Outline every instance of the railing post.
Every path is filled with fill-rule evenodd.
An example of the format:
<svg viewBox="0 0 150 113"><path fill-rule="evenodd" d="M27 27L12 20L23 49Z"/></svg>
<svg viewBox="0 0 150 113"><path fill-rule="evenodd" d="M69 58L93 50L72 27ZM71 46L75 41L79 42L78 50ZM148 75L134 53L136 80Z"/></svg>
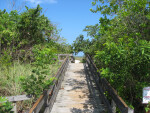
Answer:
<svg viewBox="0 0 150 113"><path fill-rule="evenodd" d="M116 107L120 109L121 113L134 113L134 109L129 108L126 103L125 103L121 97L120 98L117 92L110 84L105 78L101 78L100 75L100 73L95 71L97 70L97 68L95 64L93 62L89 55L86 56L86 61L88 66L90 69L90 71L92 71L94 79L96 80L93 80L97 83L95 84L99 84L96 86L100 87L101 85L101 92L100 92L103 97L104 98L106 98L106 99L103 99L104 104L108 104L106 105L109 106L109 110L108 112L112 113L116 113ZM110 96L111 96L113 100L112 100L111 105L111 107L109 102L107 102L107 98L106 97L104 94L105 91L107 91L109 95ZM95 79L96 77L100 77L99 80L100 81L96 81L99 79Z"/></svg>
<svg viewBox="0 0 150 113"><path fill-rule="evenodd" d="M134 113L134 109L131 109L129 106L128 108L128 113Z"/></svg>
<svg viewBox="0 0 150 113"><path fill-rule="evenodd" d="M14 113L17 113L17 108L16 101L13 102L13 107L11 111Z"/></svg>
<svg viewBox="0 0 150 113"><path fill-rule="evenodd" d="M112 109L112 113L116 113L116 105L113 99L112 98L111 105Z"/></svg>

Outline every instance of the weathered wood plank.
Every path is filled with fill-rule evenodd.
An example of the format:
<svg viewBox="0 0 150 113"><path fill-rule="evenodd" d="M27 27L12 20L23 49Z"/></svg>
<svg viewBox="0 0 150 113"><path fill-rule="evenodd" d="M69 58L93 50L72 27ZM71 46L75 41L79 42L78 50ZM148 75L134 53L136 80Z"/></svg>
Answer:
<svg viewBox="0 0 150 113"><path fill-rule="evenodd" d="M104 103L107 107L108 111L108 113L112 113L112 110L110 105L105 95L104 96L104 92L100 86L99 82L97 81L94 75L93 74L93 78L95 82L97 87L98 87L98 91L99 91L102 97ZM91 70L91 66L89 62L87 62L88 64L88 66L91 72L94 72Z"/></svg>
<svg viewBox="0 0 150 113"><path fill-rule="evenodd" d="M57 82L57 87L55 84L55 88L54 88L52 96L49 103L48 102L49 106L48 107L47 106L44 112L45 113L50 113L52 109L53 105L55 101L59 90L61 86L61 84L63 80L65 71L66 71L66 67L68 62L67 61L64 67L63 72L62 72L60 77L58 81Z"/></svg>
<svg viewBox="0 0 150 113"><path fill-rule="evenodd" d="M74 56L71 54L58 54L58 56Z"/></svg>
<svg viewBox="0 0 150 113"><path fill-rule="evenodd" d="M32 96L30 95L19 95L15 96L10 96L5 98L9 100L7 101L13 102L25 100L28 100L32 98Z"/></svg>
<svg viewBox="0 0 150 113"><path fill-rule="evenodd" d="M134 113L134 109L132 109L128 107L128 112L126 113Z"/></svg>
<svg viewBox="0 0 150 113"><path fill-rule="evenodd" d="M46 96L43 96L43 97L39 103L38 103L36 107L33 111L35 113L39 113L41 109L45 102Z"/></svg>
<svg viewBox="0 0 150 113"><path fill-rule="evenodd" d="M52 100L52 103L55 99L54 95L55 96L56 96L58 91L56 90L60 90L56 87L61 83L59 83L61 79L61 76L64 72L65 74L65 71L69 62L69 57L67 57L64 61L54 77L57 78L53 80L53 82L54 84L49 87L49 89L44 91L44 92L36 102L30 110L29 113L34 113L32 112L37 113L39 113L43 106L44 104L46 108L48 105L49 107L49 104ZM48 102L48 97L50 100L50 102ZM49 97L50 95L50 99Z"/></svg>
<svg viewBox="0 0 150 113"><path fill-rule="evenodd" d="M89 55L87 55L86 60L89 66L90 67L92 72L93 72L93 77L95 78L95 82L99 81L100 83L101 84L95 83L99 85L102 84L100 85L104 88L102 89L108 91L109 96L111 96L115 103L122 113L131 113L129 112L133 113L135 111L133 110L127 106L127 105L123 100L117 93L117 92L108 82L105 78L101 78L100 75L100 73L96 70L98 70L96 66L92 60ZM95 76L98 78L97 80L95 77ZM104 93L103 91L102 93ZM106 105L106 102L105 103Z"/></svg>
<svg viewBox="0 0 150 113"><path fill-rule="evenodd" d="M33 106L30 110L29 113L32 113L37 106L39 104L43 97L43 95L41 95Z"/></svg>
<svg viewBox="0 0 150 113"><path fill-rule="evenodd" d="M102 81L104 85L104 86L108 92L108 93L112 98L116 104L118 108L119 108L122 113L127 113L128 109L128 106L127 105L123 100L117 93L115 89L109 84L105 78L103 78Z"/></svg>
<svg viewBox="0 0 150 113"><path fill-rule="evenodd" d="M116 113L116 105L113 99L112 99L111 103L112 111L114 113Z"/></svg>

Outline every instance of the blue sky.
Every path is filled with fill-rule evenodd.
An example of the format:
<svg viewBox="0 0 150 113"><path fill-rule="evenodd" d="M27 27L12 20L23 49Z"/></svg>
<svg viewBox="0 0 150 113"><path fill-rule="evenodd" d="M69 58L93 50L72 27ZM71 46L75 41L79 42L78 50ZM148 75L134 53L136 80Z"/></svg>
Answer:
<svg viewBox="0 0 150 113"><path fill-rule="evenodd" d="M36 7L37 4L41 4L40 5L43 9L44 14L52 21L52 23L56 24L59 29L63 29L62 30L60 33L61 37L63 37L67 39L67 43L72 44L76 37L82 34L87 38L86 36L86 32L83 32L83 28L84 29L86 25L93 25L99 22L100 14L101 13L92 13L90 10L90 8L94 8L91 3L92 3L93 0L0 0L0 9L5 9L8 11L12 10L11 9L10 1L12 4L12 1L16 1L15 9L20 9L26 5L30 8L35 7Z"/></svg>

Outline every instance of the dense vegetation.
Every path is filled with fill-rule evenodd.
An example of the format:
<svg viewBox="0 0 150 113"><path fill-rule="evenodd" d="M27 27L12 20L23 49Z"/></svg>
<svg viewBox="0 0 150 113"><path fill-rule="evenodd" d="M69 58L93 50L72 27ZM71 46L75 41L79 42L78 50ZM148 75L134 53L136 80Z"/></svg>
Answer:
<svg viewBox="0 0 150 113"><path fill-rule="evenodd" d="M101 76L105 77L118 92L119 94L126 102L130 107L134 107L136 113L142 112L143 107L142 102L142 91L143 87L150 86L150 2L147 0L94 0L92 3L93 6L96 6L96 9L90 9L94 13L98 13L100 12L103 16L99 20L99 24L87 26L84 29L91 38L91 40L87 39L87 41L82 34L74 42L73 46L75 53L82 51L86 54L88 54L92 57L95 62L101 73Z"/></svg>
<svg viewBox="0 0 150 113"><path fill-rule="evenodd" d="M26 11L19 13L15 10L8 13L6 10L0 11L0 79L0 97L0 103L4 103L2 104L0 106L0 112L8 112L11 108L10 104L4 102L4 96L12 96L24 94L30 94L33 96L33 100L17 103L20 105L18 109L22 110L25 107L29 107L37 98L43 91L45 89L50 85L51 85L53 80L53 76L59 68L60 64L57 59L57 54L62 53L71 53L71 46L65 43L63 38L59 37L59 31L56 26L52 24L50 20L42 14L42 9L39 5L35 8L30 9L26 5Z"/></svg>
<svg viewBox="0 0 150 113"><path fill-rule="evenodd" d="M98 68L101 73L101 76L105 77L118 92L119 94L126 102L130 107L134 107L135 112L142 112L143 108L142 101L142 88L150 85L150 14L150 2L147 0L94 0L91 5L96 6L96 9L90 9L94 13L101 13L103 16L99 18L99 23L94 25L90 25L86 26L84 30L91 39L84 39L84 35L80 35L73 43L73 48L75 53L82 51L86 54L89 54L93 59ZM64 42L60 43L63 39L59 35L59 31L55 25L46 17L42 13L42 8L38 5L37 7L31 9L27 7L24 12L19 13L15 10L8 12L5 10L0 10L0 79L0 96L9 96L13 95L26 94L32 94L34 98L30 101L18 103L22 106L22 105L27 107L32 104L41 93L45 89L50 85L51 85L54 78L52 76L56 72L59 67L57 59L57 53L70 53L72 47ZM8 112L12 107L9 102L0 105L0 112ZM6 98L0 97L0 102L6 101ZM24 109L23 106L18 109Z"/></svg>

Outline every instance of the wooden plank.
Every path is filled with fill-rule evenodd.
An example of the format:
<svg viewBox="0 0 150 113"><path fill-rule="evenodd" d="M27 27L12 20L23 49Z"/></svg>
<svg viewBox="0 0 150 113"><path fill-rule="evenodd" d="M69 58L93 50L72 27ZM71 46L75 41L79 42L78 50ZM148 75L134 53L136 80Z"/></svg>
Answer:
<svg viewBox="0 0 150 113"><path fill-rule="evenodd" d="M58 54L58 56L73 56L73 54Z"/></svg>
<svg viewBox="0 0 150 113"><path fill-rule="evenodd" d="M46 96L43 96L43 97L39 103L38 103L36 107L33 111L35 113L39 113L41 109L45 102Z"/></svg>
<svg viewBox="0 0 150 113"><path fill-rule="evenodd" d="M96 79L93 73L93 70L91 70L91 65L89 63L88 66L92 75L93 80L94 78L94 82L95 82L101 97L103 102L105 105L106 107L107 105L108 113L112 113L112 110L110 105L105 95L104 96L104 92L101 87L99 83Z"/></svg>
<svg viewBox="0 0 150 113"><path fill-rule="evenodd" d="M19 95L15 96L10 96L5 98L10 102L13 102L13 109L10 111L14 111L12 112L17 113L17 107L16 102L19 101L28 100L32 98L32 96L30 95Z"/></svg>
<svg viewBox="0 0 150 113"><path fill-rule="evenodd" d="M43 97L43 95L41 95L38 99L30 110L29 113L32 113L39 103Z"/></svg>
<svg viewBox="0 0 150 113"><path fill-rule="evenodd" d="M59 89L59 85L55 86L57 85L55 85L52 96L49 103L49 104L48 108L47 106L44 112L45 113L50 113L51 110L53 106L55 100L57 96L57 94L60 88ZM58 81L58 83L59 83L59 82Z"/></svg>
<svg viewBox="0 0 150 113"><path fill-rule="evenodd" d="M107 89L108 93L112 98L116 104L118 108L119 108L122 113L127 113L128 109L128 106L127 105L123 100L117 93L117 92L108 82L104 77L102 80L102 81L104 85L105 88Z"/></svg>
<svg viewBox="0 0 150 113"><path fill-rule="evenodd" d="M126 113L134 113L134 109L132 109L128 107L128 112Z"/></svg>
<svg viewBox="0 0 150 113"><path fill-rule="evenodd" d="M28 100L32 98L32 96L30 95L19 95L15 96L10 96L5 98L9 100L7 101L13 102L25 100Z"/></svg>
<svg viewBox="0 0 150 113"><path fill-rule="evenodd" d="M14 113L17 113L17 106L15 101L13 104L13 107L11 111Z"/></svg>
<svg viewBox="0 0 150 113"><path fill-rule="evenodd" d="M48 90L46 91L44 92L46 93L43 93L33 106L30 110L29 113L34 113L32 112L36 113L40 113L39 112L44 104L44 103L48 105L47 100L49 95L52 95L53 97L53 91L54 91L60 76L63 71L66 67L66 64L67 66L69 59L68 61L69 57L66 57L66 58L59 69L54 77L56 77L56 79L54 79L53 83L54 81L54 85L50 86Z"/></svg>
<svg viewBox="0 0 150 113"><path fill-rule="evenodd" d="M127 105L123 100L117 93L117 92L108 82L105 78L100 79L102 78L100 78L100 74L101 73L97 72L97 77L99 77L100 82L101 80L102 85L104 88L102 89L106 89L109 93L109 94L112 98L118 107L121 111L122 113L126 113L133 112L135 111L127 106ZM94 63L90 57L91 56L87 55L87 58L86 58L89 65L91 64L93 66L91 66L93 73L96 73L97 69L96 65ZM96 70L95 72L93 71Z"/></svg>
<svg viewBox="0 0 150 113"><path fill-rule="evenodd" d="M99 91L101 96L104 103L107 107L108 111L108 113L112 113L112 110L110 105L105 95L104 94L104 93L101 87L100 86L99 82L97 81L96 80L95 76L93 76L93 78L95 82L97 87L98 87L98 91ZM88 66L91 72L93 71L91 70L89 62L88 61Z"/></svg>
<svg viewBox="0 0 150 113"><path fill-rule="evenodd" d="M64 69L63 68L66 68L64 67L65 63L63 64L63 66L60 68L59 73L57 73L55 77L56 77L56 80L53 81L56 81L54 82L56 86L58 83L59 82L59 78L61 76L61 74ZM52 95L53 90L51 92L50 95ZM48 91L48 94L50 91ZM50 88L50 89L52 89ZM53 86L54 87L54 86ZM54 89L54 88L53 88Z"/></svg>
<svg viewBox="0 0 150 113"><path fill-rule="evenodd" d="M48 96L47 97L45 101L45 106L49 106L49 104L48 99L52 97L51 96L55 86L55 84L51 85L50 89L48 89L46 93L48 93L44 96Z"/></svg>
<svg viewBox="0 0 150 113"><path fill-rule="evenodd" d="M59 62L63 62L65 60L59 60Z"/></svg>
<svg viewBox="0 0 150 113"><path fill-rule="evenodd" d="M114 113L116 113L116 105L113 99L112 99L111 103L112 111Z"/></svg>
<svg viewBox="0 0 150 113"><path fill-rule="evenodd" d="M45 102L46 103L47 103L48 95L52 95L51 94L53 90L55 85L52 85L49 90L45 91L46 92L42 95L41 96L43 97L39 98L39 101L38 99L32 108L29 112L30 113L34 113L32 112L37 113L39 113L41 109Z"/></svg>
<svg viewBox="0 0 150 113"><path fill-rule="evenodd" d="M59 62L63 62L65 60L61 60L61 55L62 57L65 56L66 57L71 56L72 57L74 55L70 54L58 54L58 58Z"/></svg>
<svg viewBox="0 0 150 113"><path fill-rule="evenodd" d="M58 81L57 81L57 84L55 85L56 86L56 88L54 88L53 92L54 94L53 93L49 103L49 106L48 107L47 106L45 110L44 113L50 113L52 109L53 105L56 99L58 92L61 86L61 83L62 83L66 71L66 69L69 62L68 62L68 59L64 65L63 69L62 69L62 72L61 75ZM57 85L57 86L56 85Z"/></svg>
<svg viewBox="0 0 150 113"><path fill-rule="evenodd" d="M36 110L37 107L41 109L45 101L42 100L47 99L43 97L49 94L50 95L51 95L54 85L52 85L49 87L51 88L46 91L44 92L46 93L42 94L33 106L30 110L29 113L32 113L33 111L36 113L38 113L34 111L39 111L37 110L39 109ZM40 106L37 105L41 104L40 105Z"/></svg>
<svg viewBox="0 0 150 113"><path fill-rule="evenodd" d="M51 110L50 110L54 103L54 100L57 95L55 95L55 94L57 87L55 86L53 91L52 94L51 98L50 99L49 106L46 107L44 113L50 113Z"/></svg>

